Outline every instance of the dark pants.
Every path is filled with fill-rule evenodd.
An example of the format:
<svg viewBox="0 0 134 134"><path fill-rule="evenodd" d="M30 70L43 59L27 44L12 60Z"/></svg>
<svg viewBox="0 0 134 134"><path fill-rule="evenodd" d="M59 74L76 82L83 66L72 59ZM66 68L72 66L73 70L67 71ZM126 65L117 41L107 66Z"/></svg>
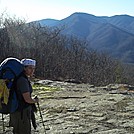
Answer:
<svg viewBox="0 0 134 134"><path fill-rule="evenodd" d="M31 134L31 107L29 107L27 108L20 112L21 111L17 111L11 114L10 115L10 120L9 125L13 127L13 134Z"/></svg>

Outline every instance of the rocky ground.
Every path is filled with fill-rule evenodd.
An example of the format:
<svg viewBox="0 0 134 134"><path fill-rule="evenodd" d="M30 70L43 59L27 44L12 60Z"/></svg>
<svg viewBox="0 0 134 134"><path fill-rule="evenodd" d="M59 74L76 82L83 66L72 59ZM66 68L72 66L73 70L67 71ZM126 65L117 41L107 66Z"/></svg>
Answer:
<svg viewBox="0 0 134 134"><path fill-rule="evenodd" d="M127 85L123 84L117 85L111 84L107 86L103 87L94 87L93 85L85 84L79 84L63 82L44 80L36 82L36 84L42 83L46 87L39 87L34 90L34 94L40 98L40 107L43 120L40 116L39 112L36 113L37 125L38 126L36 130L32 129L32 134L90 134L134 134L134 87ZM5 127L6 130L5 133L11 134L11 128ZM8 123L8 115L5 115L5 126L8 126L7 121ZM50 88L56 89L55 91L51 90L45 90L45 88ZM2 134L2 121L0 121L0 129Z"/></svg>

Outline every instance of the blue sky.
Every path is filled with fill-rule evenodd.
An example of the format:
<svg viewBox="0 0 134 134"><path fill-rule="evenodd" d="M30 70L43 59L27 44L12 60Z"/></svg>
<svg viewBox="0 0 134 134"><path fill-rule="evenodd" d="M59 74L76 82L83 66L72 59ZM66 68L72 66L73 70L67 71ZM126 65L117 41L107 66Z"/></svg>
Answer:
<svg viewBox="0 0 134 134"><path fill-rule="evenodd" d="M96 16L109 16L125 14L129 15L134 16L134 0L0 0L0 14L4 12L4 11L8 14L12 16L16 16L17 17L26 19L27 21L31 21L49 18L56 19L60 20L61 19L68 17L70 15L75 12L83 12L95 15Z"/></svg>

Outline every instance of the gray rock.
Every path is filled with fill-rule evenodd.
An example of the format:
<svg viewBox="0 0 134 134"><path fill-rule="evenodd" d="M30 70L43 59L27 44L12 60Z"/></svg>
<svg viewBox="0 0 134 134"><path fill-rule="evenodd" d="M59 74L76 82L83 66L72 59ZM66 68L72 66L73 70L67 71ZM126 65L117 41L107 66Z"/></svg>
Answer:
<svg viewBox="0 0 134 134"><path fill-rule="evenodd" d="M39 82L51 87L60 87L60 90L56 91L47 91L39 89L34 91L34 95L38 94L40 101L41 112L43 117L43 120L45 125L45 129L44 129L40 115L38 111L36 115L37 123L37 130L32 129L32 134L44 134L44 130L48 134L133 134L134 130L134 97L126 93L130 90L127 90L121 87L124 84L120 85L116 84L116 85L112 84L104 87L95 87L91 85L87 84L79 84L63 82L53 81L39 81ZM5 123L6 126L8 125L9 118L10 117L6 116ZM6 130L9 133L11 133L12 128L6 127ZM0 120L0 129L2 132L2 123ZM121 91L125 91L125 94L121 93ZM129 88L126 85L124 86Z"/></svg>

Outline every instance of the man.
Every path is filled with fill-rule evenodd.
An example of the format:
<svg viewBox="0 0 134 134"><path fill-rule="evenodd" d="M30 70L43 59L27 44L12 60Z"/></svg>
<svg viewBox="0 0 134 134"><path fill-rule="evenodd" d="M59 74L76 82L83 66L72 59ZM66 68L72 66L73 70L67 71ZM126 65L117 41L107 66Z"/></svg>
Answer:
<svg viewBox="0 0 134 134"><path fill-rule="evenodd" d="M33 76L35 69L36 61L32 59L24 59L20 61L24 66L24 71L17 80L16 83L16 87L17 95L19 102L18 110L15 112L10 114L10 126L14 127L13 128L13 134L31 134L31 104L34 104L38 102L38 99L34 99L31 97L32 91L32 87L28 78Z"/></svg>

